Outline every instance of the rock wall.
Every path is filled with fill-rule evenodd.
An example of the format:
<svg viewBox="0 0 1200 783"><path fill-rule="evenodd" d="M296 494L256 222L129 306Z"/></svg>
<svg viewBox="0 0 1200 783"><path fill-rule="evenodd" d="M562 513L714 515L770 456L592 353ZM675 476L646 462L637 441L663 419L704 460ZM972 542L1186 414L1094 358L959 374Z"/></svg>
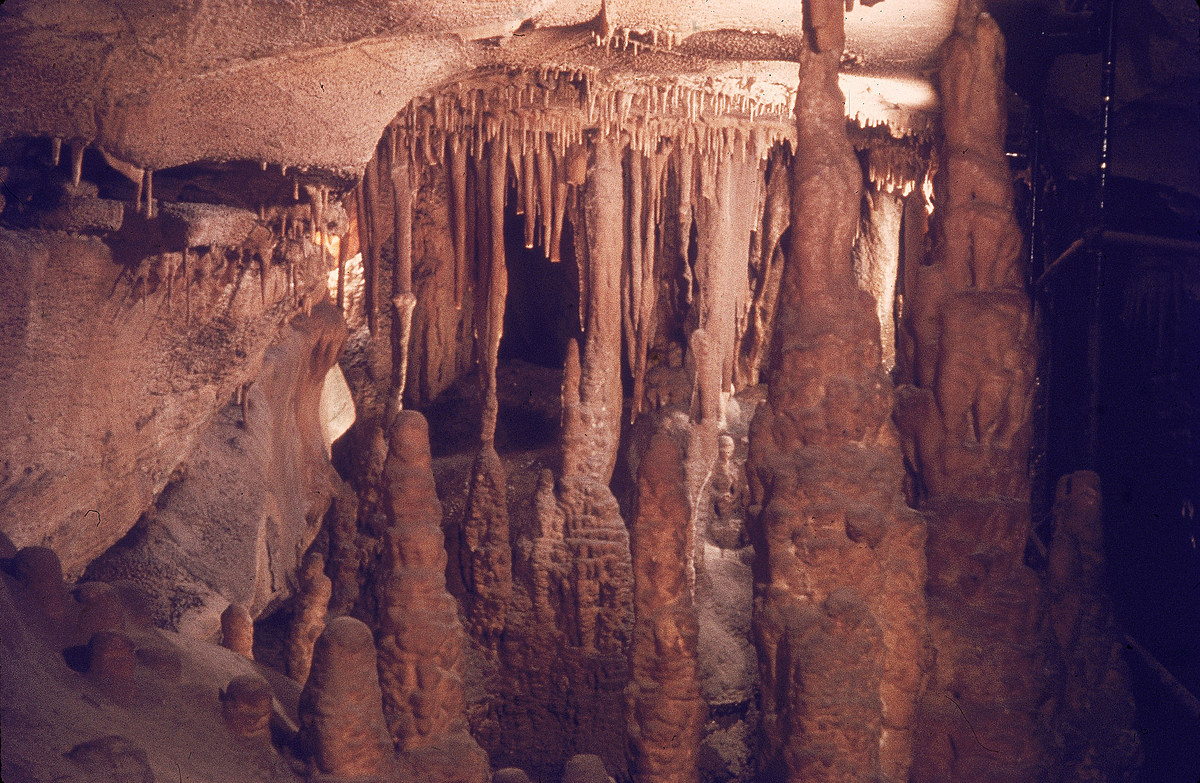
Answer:
<svg viewBox="0 0 1200 783"><path fill-rule="evenodd" d="M875 301L855 284L851 252L858 221L863 175L846 136L837 73L842 50L842 3L814 3L800 58L800 85L796 107L797 145L791 185L792 241L782 279L776 324L780 342L769 378L769 392L752 425L748 469L756 519L751 534L756 548L754 633L759 655L763 715L759 757L760 774L769 778L842 781L906 781L912 752L913 711L927 665L924 584L923 521L905 507L901 490L903 471L898 441L890 419L892 396L881 361Z"/></svg>
<svg viewBox="0 0 1200 783"><path fill-rule="evenodd" d="M1035 361L1031 306L1023 284L1021 234L1013 214L1011 178L1004 155L1005 121L1004 42L995 22L974 3L962 3L954 33L943 48L939 79L944 128L937 154L930 255L909 268L904 284L910 347L899 363L909 384L900 387L897 413L914 482L913 499L928 520L929 610L937 663L921 705L914 781L1025 781L1039 779L1052 763L1050 738L1039 716L1050 697L1047 667L1052 663L1048 641L1039 630L1042 607L1039 579L1023 560L1030 526L1029 454Z"/></svg>
<svg viewBox="0 0 1200 783"><path fill-rule="evenodd" d="M319 282L317 254L284 263L284 256L299 250L249 211L205 205L160 205L149 219L129 205L91 195L78 199L116 204L122 217L101 236L74 236L44 230L0 231L0 251L11 283L0 300L0 365L5 379L0 388L0 492L5 508L0 525L18 544L45 544L57 549L69 575L78 575L91 560L121 538L165 487L227 401L258 373L265 353L280 327L301 307L290 283L298 279L310 298ZM89 233L98 229L77 226L72 230Z"/></svg>
<svg viewBox="0 0 1200 783"><path fill-rule="evenodd" d="M320 304L307 316L297 316L265 354L256 382L240 392L245 404L226 403L168 488L128 536L92 564L88 572L92 578L133 580L154 597L156 619L165 626L204 638L215 638L220 615L230 602L239 603L255 618L299 589L296 575L305 552L316 538L325 515L342 484L327 457L318 414L318 403L324 380L342 348L347 333L340 314L331 304Z"/></svg>

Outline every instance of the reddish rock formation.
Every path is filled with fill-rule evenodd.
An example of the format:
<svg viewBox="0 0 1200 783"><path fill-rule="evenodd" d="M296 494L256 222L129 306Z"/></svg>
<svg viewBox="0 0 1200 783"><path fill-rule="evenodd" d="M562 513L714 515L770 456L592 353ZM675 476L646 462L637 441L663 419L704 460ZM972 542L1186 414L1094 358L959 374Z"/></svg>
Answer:
<svg viewBox="0 0 1200 783"><path fill-rule="evenodd" d="M631 540L634 583L635 624L630 647L631 682L626 691L626 710L635 782L684 783L697 779L699 743L705 709L699 694L697 672L698 623L688 576L690 506L685 488L684 451L677 439L663 431L653 437L641 460Z"/></svg>
<svg viewBox="0 0 1200 783"><path fill-rule="evenodd" d="M392 745L384 719L375 648L370 630L364 623L349 617L339 617L330 622L318 640L314 650L311 672L300 698L300 741L311 756L315 772L349 778L378 775L389 769L392 757Z"/></svg>
<svg viewBox="0 0 1200 783"><path fill-rule="evenodd" d="M267 681L256 674L236 676L226 688L219 692L222 716L228 729L237 737L253 737L268 735L272 709L273 693Z"/></svg>
<svg viewBox="0 0 1200 783"><path fill-rule="evenodd" d="M376 604L375 631L379 652L379 675L388 730L397 749L420 759L426 779L433 781L458 775L460 780L481 781L487 778L487 757L467 734L461 653L467 639L458 618L457 605L445 587L446 554L441 527L442 508L436 494L430 462L428 426L422 414L408 410L397 412L389 437L389 449L382 476L384 510L388 521L373 585Z"/></svg>
<svg viewBox="0 0 1200 783"><path fill-rule="evenodd" d="M253 651L254 633L253 619L242 604L230 603L221 614L221 642L224 647L253 661L254 655Z"/></svg>
<svg viewBox="0 0 1200 783"><path fill-rule="evenodd" d="M759 409L751 429L748 474L758 517L752 536L757 552L754 630L759 653L763 714L760 774L791 779L842 781L906 780L912 749L913 708L926 662L923 524L903 503L901 454L890 418L890 384L882 368L875 302L855 285L851 253L857 227L863 175L846 136L837 72L843 47L841 2L811 3L802 51L796 109L797 143L791 194L792 239L780 289L776 327L779 338L767 400Z"/></svg>
<svg viewBox="0 0 1200 783"><path fill-rule="evenodd" d="M1050 602L1048 620L1064 659L1063 691L1058 700L1055 726L1062 743L1063 782L1134 780L1140 758L1140 738L1132 728L1135 705L1129 693L1128 673L1121 654L1125 645L1105 589L1100 476L1090 471L1079 471L1059 478L1054 507L1055 526L1049 556L1046 585Z"/></svg>
<svg viewBox="0 0 1200 783"><path fill-rule="evenodd" d="M943 106L942 139L937 155L931 253L905 280L906 324L912 347L899 363L910 384L900 389L897 418L906 439L906 456L914 473L914 499L928 520L929 614L937 664L920 707L913 781L1026 781L1040 779L1052 762L1048 735L1038 716L1048 698L1046 641L1039 632L1039 579L1023 562L1031 519L1028 461L1035 362L1031 306L1023 284L1020 230L1013 215L1011 178L1004 156L1005 121L1004 42L996 23L973 2L961 4L954 32L943 48L938 82Z"/></svg>
<svg viewBox="0 0 1200 783"><path fill-rule="evenodd" d="M512 592L512 551L509 539L509 521L507 503L507 476L499 457L492 446L485 446L475 461L466 503L467 507L460 533L459 554L462 579L466 592L463 598L463 610L470 632L475 639L485 644L494 645L503 629Z"/></svg>
<svg viewBox="0 0 1200 783"><path fill-rule="evenodd" d="M306 681L311 664L313 646L324 628L326 615L332 592L332 581L323 573L324 561L319 553L311 552L306 557L298 574L299 590L293 601L291 624L286 642L285 657L287 675L302 684Z"/></svg>

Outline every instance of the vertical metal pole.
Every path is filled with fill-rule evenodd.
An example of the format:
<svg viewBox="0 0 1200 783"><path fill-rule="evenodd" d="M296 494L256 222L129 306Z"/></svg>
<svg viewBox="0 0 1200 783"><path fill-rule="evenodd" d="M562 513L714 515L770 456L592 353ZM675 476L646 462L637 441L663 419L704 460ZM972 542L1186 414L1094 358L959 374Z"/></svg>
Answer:
<svg viewBox="0 0 1200 783"><path fill-rule="evenodd" d="M1101 384L1102 328L1105 276L1105 250L1102 242L1095 252L1094 283L1088 354L1090 381L1088 454L1089 467L1099 471L1099 436L1102 395ZM1098 167L1099 171L1097 229L1102 232L1107 228L1108 195L1110 153L1110 136L1115 87L1115 28L1117 0L1107 0L1105 9L1104 48L1101 83L1102 107L1101 147Z"/></svg>

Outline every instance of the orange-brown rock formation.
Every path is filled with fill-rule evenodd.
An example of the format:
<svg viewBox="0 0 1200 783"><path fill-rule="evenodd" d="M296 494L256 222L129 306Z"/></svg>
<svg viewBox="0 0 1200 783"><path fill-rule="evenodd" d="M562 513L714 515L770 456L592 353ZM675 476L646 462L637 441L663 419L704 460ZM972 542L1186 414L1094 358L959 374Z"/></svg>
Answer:
<svg viewBox="0 0 1200 783"><path fill-rule="evenodd" d="M1140 739L1132 727L1135 706L1129 692L1128 672L1122 654L1125 644L1115 619L1105 586L1101 488L1098 474L1090 471L1080 471L1060 477L1056 488L1053 541L1050 547L1046 584L1049 602L1048 620L1066 666L1062 694L1058 697L1055 730L1061 738L1063 781L1121 781L1134 779L1140 756Z"/></svg>
<svg viewBox="0 0 1200 783"><path fill-rule="evenodd" d="M360 621L348 616L331 620L319 638L315 647L310 674L300 698L300 740L310 754L315 772L347 778L377 776L390 769L393 749L384 718L375 647L370 629Z"/></svg>
<svg viewBox="0 0 1200 783"><path fill-rule="evenodd" d="M487 775L487 757L467 733L462 675L462 650L466 642L455 602L445 587L446 554L441 527L442 508L437 496L430 464L428 425L422 415L414 411L398 411L389 435L389 449L382 476L384 508L388 521L374 578L375 620L383 709L393 744L422 768L423 779L433 781L449 780L484 781Z"/></svg>
<svg viewBox="0 0 1200 783"><path fill-rule="evenodd" d="M635 623L630 647L631 682L626 691L628 724L635 782L678 783L695 780L698 774L698 755L704 708L699 694L697 668L698 623L688 573L690 506L686 492L683 448L676 437L662 431L653 437L641 460L631 539L634 584Z"/></svg>
<svg viewBox="0 0 1200 783"><path fill-rule="evenodd" d="M901 388L898 417L915 483L913 498L928 520L929 610L937 664L921 704L914 781L1025 781L1039 779L1050 763L1049 735L1037 716L1048 698L1046 641L1039 633L1040 592L1037 576L1023 562L1031 519L1028 461L1035 362L1031 310L1021 271L1021 234L1013 215L1011 179L1004 156L1005 100L1003 39L995 22L972 1L961 4L954 33L944 46L938 82L944 111L937 161L931 255L910 268L905 290L910 349L906 357L909 385Z"/></svg>
<svg viewBox="0 0 1200 783"><path fill-rule="evenodd" d="M792 241L782 279L776 324L779 341L766 400L752 423L748 472L758 519L751 535L757 549L754 633L759 654L763 711L759 774L781 779L845 781L906 780L912 751L913 709L927 662L922 521L903 505L901 452L890 419L891 389L882 367L874 300L855 285L851 252L857 226L863 175L846 136L836 72L843 47L841 2L811 3L806 36L800 52L800 83L796 107L797 144L791 189Z"/></svg>

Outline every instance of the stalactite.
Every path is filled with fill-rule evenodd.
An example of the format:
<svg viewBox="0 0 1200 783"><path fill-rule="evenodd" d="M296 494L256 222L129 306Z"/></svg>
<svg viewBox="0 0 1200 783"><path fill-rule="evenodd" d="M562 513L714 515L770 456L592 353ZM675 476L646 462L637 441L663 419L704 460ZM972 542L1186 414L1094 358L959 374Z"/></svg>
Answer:
<svg viewBox="0 0 1200 783"><path fill-rule="evenodd" d="M553 164L553 188L552 205L553 213L549 244L549 258L552 263L559 263L561 259L562 232L566 209L568 186L566 171L565 153L559 152L554 145L550 145L550 154Z"/></svg>
<svg viewBox="0 0 1200 783"><path fill-rule="evenodd" d="M71 146L71 182L73 187L79 187L81 179L84 153L87 145L82 142L74 142Z"/></svg>
<svg viewBox="0 0 1200 783"><path fill-rule="evenodd" d="M537 195L538 181L535 175L535 156L533 150L528 146L527 139L529 134L523 132L521 136L522 142L521 156L522 164L520 175L524 213L524 233L525 247L532 250L535 246L535 229L538 221L537 210Z"/></svg>
<svg viewBox="0 0 1200 783"><path fill-rule="evenodd" d="M587 447L589 467L586 472L607 486L617 457L623 395L620 378L621 318L620 282L624 239L624 200L622 183L620 150L615 141L604 140L596 142L584 192L584 219L587 225L587 315L584 327L580 396L589 431Z"/></svg>
<svg viewBox="0 0 1200 783"><path fill-rule="evenodd" d="M465 142L459 134L453 134L450 148L451 168L451 187L453 202L453 210L452 214L455 257L455 288L454 305L459 309L463 307L468 278L468 222L467 207L468 203L467 182L467 154Z"/></svg>
<svg viewBox="0 0 1200 783"><path fill-rule="evenodd" d="M897 276L900 256L900 236L903 202L900 193L870 189L865 193L863 218L855 249L855 271L860 287L870 292L876 300L876 310L880 325L884 367L889 370L895 365L895 326L893 314Z"/></svg>
<svg viewBox="0 0 1200 783"><path fill-rule="evenodd" d="M1011 178L1004 155L1005 102L1003 38L995 22L973 1L961 3L953 33L943 46L938 80L943 110L943 141L938 151L931 255L913 269L905 291L905 328L911 337L910 383L900 388L897 412L914 478L915 499L928 520L929 610L937 663L919 708L913 781L1024 781L1041 779L1052 758L1047 736L1037 717L1047 696L1045 641L1036 629L1040 605L1036 575L1023 562L1030 521L1028 462L1035 363L1031 309L1021 273L1021 233L1013 216Z"/></svg>
<svg viewBox="0 0 1200 783"><path fill-rule="evenodd" d="M784 265L784 249L780 242L790 223L790 211L789 169L782 146L778 147L769 162L764 203L762 250L757 266L760 271L758 284L753 293L750 308L749 346L745 353L747 360L747 380L752 385L757 384L771 344L776 307Z"/></svg>
<svg viewBox="0 0 1200 783"><path fill-rule="evenodd" d="M545 133L538 132L534 151L538 180L537 199L541 240L545 258L550 259L552 255L552 228L554 220L554 180L553 164L550 157L548 141Z"/></svg>
<svg viewBox="0 0 1200 783"><path fill-rule="evenodd" d="M874 302L854 284L851 251L857 227L862 173L848 141L837 75L843 44L841 0L810 3L805 37L799 51L800 73L796 107L797 144L791 183L791 245L780 288L777 320L778 344L767 401L760 406L751 427L748 472L754 513L751 534L756 550L754 631L763 693L760 771L765 776L816 781L905 781L910 760L912 715L926 657L922 521L902 503L902 459L891 420L891 385L880 364Z"/></svg>
<svg viewBox="0 0 1200 783"><path fill-rule="evenodd" d="M628 163L629 195L623 270L622 277L622 317L627 366L636 373L638 336L640 325L642 290L644 282L642 275L642 258L644 246L643 225L643 196L645 177L645 158L638 150L630 149L627 156Z"/></svg>
<svg viewBox="0 0 1200 783"><path fill-rule="evenodd" d="M507 274L504 238L504 216L507 164L506 135L498 134L489 145L487 197L489 209L490 247L488 273L486 281L486 302L481 332L484 391L484 402L481 440L486 447L494 442L498 411L496 376L499 348L503 327L504 308L507 295Z"/></svg>
<svg viewBox="0 0 1200 783"><path fill-rule="evenodd" d="M392 301L395 311L392 320L393 375L389 403L391 410L402 410L405 390L408 383L408 369L413 315L417 302L412 290L413 266L413 226L412 222L413 194L412 175L406 151L400 147L399 129L392 129L388 142L391 148L390 174L392 197L394 254L392 289Z"/></svg>

